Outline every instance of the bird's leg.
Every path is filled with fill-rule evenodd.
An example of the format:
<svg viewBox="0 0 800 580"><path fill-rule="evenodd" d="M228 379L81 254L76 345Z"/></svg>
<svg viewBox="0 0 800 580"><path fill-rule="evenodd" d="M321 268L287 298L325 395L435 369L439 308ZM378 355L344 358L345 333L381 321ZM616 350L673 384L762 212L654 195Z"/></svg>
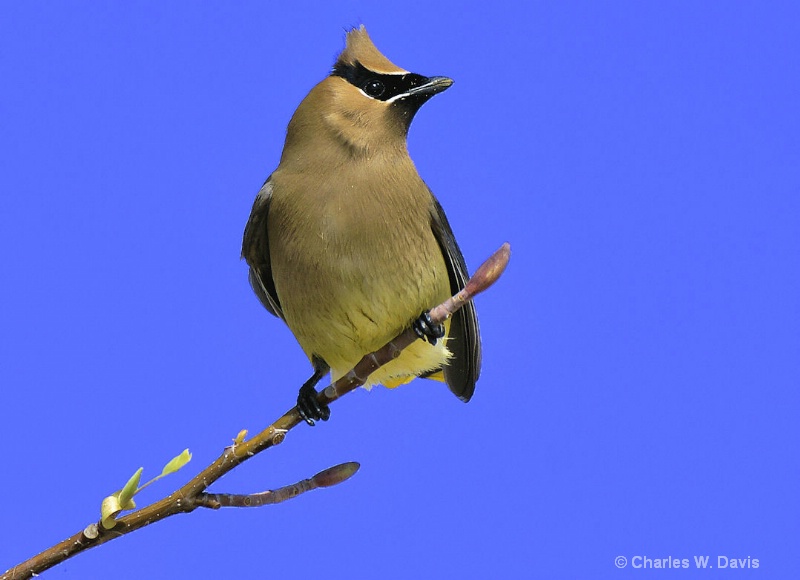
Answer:
<svg viewBox="0 0 800 580"><path fill-rule="evenodd" d="M316 420L320 420L327 421L330 416L330 410L328 406L320 404L317 400L317 393L315 386L329 371L329 366L320 357L312 356L312 364L314 368L314 373L303 385L299 390L297 401L297 407L300 415L306 422L309 426L314 426Z"/></svg>
<svg viewBox="0 0 800 580"><path fill-rule="evenodd" d="M445 333L445 329L443 324L434 324L431 319L429 311L425 311L412 323L412 327L417 336L433 345L435 345L438 339L444 337Z"/></svg>

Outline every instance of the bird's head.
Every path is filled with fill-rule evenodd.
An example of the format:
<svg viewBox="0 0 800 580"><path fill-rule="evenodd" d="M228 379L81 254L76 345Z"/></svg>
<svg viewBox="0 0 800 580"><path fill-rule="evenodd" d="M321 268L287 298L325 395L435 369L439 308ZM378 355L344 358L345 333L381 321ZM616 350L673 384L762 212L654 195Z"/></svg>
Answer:
<svg viewBox="0 0 800 580"><path fill-rule="evenodd" d="M356 154L373 154L396 148L405 148L407 132L415 114L428 99L452 85L453 81L445 76L426 77L400 68L387 59L375 46L363 25L347 33L345 48L338 57L331 74L314 88L299 106L289 126L287 145L294 139L302 141L313 137L306 132L322 131L338 140Z"/></svg>

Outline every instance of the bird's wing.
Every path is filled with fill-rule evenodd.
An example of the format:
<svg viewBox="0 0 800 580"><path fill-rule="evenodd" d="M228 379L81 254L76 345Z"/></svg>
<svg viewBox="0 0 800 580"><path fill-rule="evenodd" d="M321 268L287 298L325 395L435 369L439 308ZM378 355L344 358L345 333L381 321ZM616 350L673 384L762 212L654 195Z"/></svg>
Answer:
<svg viewBox="0 0 800 580"><path fill-rule="evenodd" d="M243 239L242 256L247 262L250 267L249 274L249 282L260 301L269 312L282 319L284 318L273 280L271 266L267 226L269 209L272 193L272 185L268 178L259 192L253 205L250 216L245 228Z"/></svg>
<svg viewBox="0 0 800 580"><path fill-rule="evenodd" d="M474 393L475 384L479 377L481 364L481 349L479 329L476 311L471 300L452 316L447 345L453 356L444 368L444 376L450 390L463 401L468 402ZM451 291L453 295L463 289L468 279L467 266L442 208L438 201L434 198L431 219L432 230L442 251L449 277Z"/></svg>

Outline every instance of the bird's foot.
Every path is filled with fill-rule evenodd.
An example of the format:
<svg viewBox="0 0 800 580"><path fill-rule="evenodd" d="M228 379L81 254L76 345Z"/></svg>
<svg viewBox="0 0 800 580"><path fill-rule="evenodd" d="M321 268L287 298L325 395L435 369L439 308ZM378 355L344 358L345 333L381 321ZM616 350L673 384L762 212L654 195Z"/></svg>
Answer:
<svg viewBox="0 0 800 580"><path fill-rule="evenodd" d="M418 337L428 342L433 345L435 345L438 339L444 337L445 333L445 329L443 324L434 324L431 319L429 311L424 311L412 324L412 328Z"/></svg>
<svg viewBox="0 0 800 580"><path fill-rule="evenodd" d="M297 407L300 415L308 425L313 426L317 420L327 421L330 417L330 409L328 405L320 404L317 400L317 392L313 384L306 383L300 388L297 400Z"/></svg>

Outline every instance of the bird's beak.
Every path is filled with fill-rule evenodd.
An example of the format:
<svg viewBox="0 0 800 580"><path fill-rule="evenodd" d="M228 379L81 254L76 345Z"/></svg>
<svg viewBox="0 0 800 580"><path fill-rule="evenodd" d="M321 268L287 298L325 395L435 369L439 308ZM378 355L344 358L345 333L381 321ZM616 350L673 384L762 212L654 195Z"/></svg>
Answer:
<svg viewBox="0 0 800 580"><path fill-rule="evenodd" d="M428 98L447 89L453 84L453 80L447 77L442 76L428 77L425 82L413 88L406 93L406 96L422 96Z"/></svg>

